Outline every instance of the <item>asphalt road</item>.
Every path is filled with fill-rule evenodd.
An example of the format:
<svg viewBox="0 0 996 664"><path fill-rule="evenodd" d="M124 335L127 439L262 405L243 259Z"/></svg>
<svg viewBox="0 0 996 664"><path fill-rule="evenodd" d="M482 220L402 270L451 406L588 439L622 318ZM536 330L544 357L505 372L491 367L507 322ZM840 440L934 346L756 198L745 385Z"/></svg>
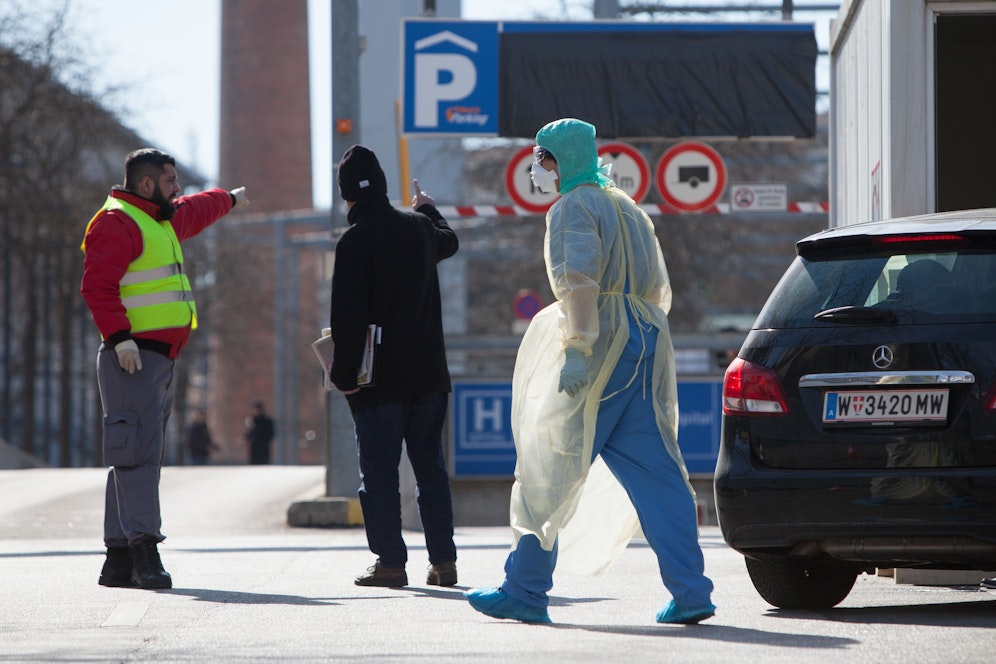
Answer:
<svg viewBox="0 0 996 664"><path fill-rule="evenodd" d="M727 548L717 527L702 527L701 539L719 613L699 626L657 626L653 616L668 598L657 575L654 556L643 541L634 541L613 568L598 578L557 572L550 610L554 625L530 625L491 619L473 611L462 598L462 590L499 583L511 536L507 528L457 528L460 584L452 589L424 585L425 551L421 533L408 531L410 587L402 589L360 588L351 580L372 562L362 529L302 529L286 527L286 510L291 501L322 495L324 467L244 467L165 468L161 488L166 539L159 549L176 587L163 591L103 588L96 583L103 558L101 536L104 469L0 470L0 662L553 662L866 662L990 662L996 652L996 592L973 587L925 587L897 585L887 577L861 576L847 599L835 609L819 612L774 610L754 592L739 555Z"/></svg>

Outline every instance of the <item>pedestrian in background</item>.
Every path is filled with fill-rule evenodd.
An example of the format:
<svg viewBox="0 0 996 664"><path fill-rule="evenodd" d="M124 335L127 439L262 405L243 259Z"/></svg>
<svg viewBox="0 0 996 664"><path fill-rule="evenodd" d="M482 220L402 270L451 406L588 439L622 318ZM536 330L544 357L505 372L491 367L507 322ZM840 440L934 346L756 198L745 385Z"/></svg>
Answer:
<svg viewBox="0 0 996 664"><path fill-rule="evenodd" d="M251 417L246 419L247 430L245 435L250 455L250 465L262 465L269 464L271 460L271 443L275 434L275 427L273 421L265 412L265 408L262 402L254 403L255 414Z"/></svg>
<svg viewBox="0 0 996 664"><path fill-rule="evenodd" d="M457 583L451 490L441 442L451 384L445 354L437 264L456 253L459 241L429 197L414 180L413 212L397 210L388 201L386 178L375 154L364 146L355 145L346 150L338 166L338 188L348 207L348 227L336 245L332 286L330 326L335 351L329 379L346 397L354 420L361 484L358 492L370 551L378 557L373 566L355 579L356 585L398 587L407 585L407 550L402 534L399 468L403 442L417 482L417 499L429 560L427 584L449 586ZM370 324L380 328L371 384L360 388L357 379Z"/></svg>
<svg viewBox="0 0 996 664"><path fill-rule="evenodd" d="M110 469L107 480L104 520L106 558L98 583L105 586L153 588L171 588L172 581L162 564L156 545L162 541L159 484L165 449L165 433L172 405L175 361L197 324L196 308L185 268L180 242L203 231L238 205L248 205L244 186L229 192L219 188L182 197L173 156L149 147L131 153L126 157L124 185L114 187L103 206L88 223L82 248L85 254L81 291L103 340L97 355L97 376L103 411L103 457Z"/></svg>
<svg viewBox="0 0 996 664"><path fill-rule="evenodd" d="M677 442L677 405L675 366L667 316L671 302L671 286L652 222L633 200L613 184L597 153L594 127L578 119L562 119L546 125L537 133L531 177L541 192L561 194L548 212L544 252L549 280L557 301L534 316L520 345L513 374L512 426L517 458L510 510L514 541L501 587L469 590L466 595L473 608L492 617L549 623L548 604L562 531L565 559L569 552L592 572L603 571L641 526L657 558L661 578L673 599L655 615L660 623L696 623L713 615L712 583L704 574L704 559L698 543L695 498ZM582 490L595 500L582 504Z"/></svg>
<svg viewBox="0 0 996 664"><path fill-rule="evenodd" d="M213 443L206 419L206 415L203 410L197 409L193 413L191 422L187 430L187 447L192 465L208 465L211 452L219 450L218 446Z"/></svg>

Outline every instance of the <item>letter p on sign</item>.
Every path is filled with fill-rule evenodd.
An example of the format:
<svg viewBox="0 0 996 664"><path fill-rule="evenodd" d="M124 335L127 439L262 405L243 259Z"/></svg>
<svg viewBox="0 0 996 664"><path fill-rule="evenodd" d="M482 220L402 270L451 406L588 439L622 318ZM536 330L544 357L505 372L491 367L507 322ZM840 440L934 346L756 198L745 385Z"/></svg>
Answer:
<svg viewBox="0 0 996 664"><path fill-rule="evenodd" d="M477 83L477 71L474 63L469 57L458 54L437 54L424 53L415 55L415 108L414 123L416 127L438 127L439 109L439 102L456 101L461 100L474 91Z"/></svg>

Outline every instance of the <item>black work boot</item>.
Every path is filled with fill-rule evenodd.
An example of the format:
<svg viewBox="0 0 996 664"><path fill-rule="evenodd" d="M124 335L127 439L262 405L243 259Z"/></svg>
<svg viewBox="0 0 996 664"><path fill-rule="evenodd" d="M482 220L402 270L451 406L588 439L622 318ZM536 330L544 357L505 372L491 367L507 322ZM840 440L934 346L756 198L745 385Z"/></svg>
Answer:
<svg viewBox="0 0 996 664"><path fill-rule="evenodd" d="M144 589L167 589L172 587L172 581L170 576L164 569L157 548L157 542L153 539L147 538L129 546L134 564L132 579L134 584Z"/></svg>
<svg viewBox="0 0 996 664"><path fill-rule="evenodd" d="M133 576L133 563L130 549L126 546L108 546L106 553L106 558L98 582L101 585L109 587L134 587Z"/></svg>

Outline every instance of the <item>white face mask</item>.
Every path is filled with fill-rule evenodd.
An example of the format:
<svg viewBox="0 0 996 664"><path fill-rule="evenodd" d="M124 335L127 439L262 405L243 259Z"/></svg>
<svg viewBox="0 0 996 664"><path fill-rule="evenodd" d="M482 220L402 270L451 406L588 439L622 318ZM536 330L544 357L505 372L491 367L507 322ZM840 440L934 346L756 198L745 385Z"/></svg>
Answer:
<svg viewBox="0 0 996 664"><path fill-rule="evenodd" d="M549 194L557 192L557 184L558 176L556 172L545 169L539 163L534 161L530 170L530 175L533 183L541 192Z"/></svg>

